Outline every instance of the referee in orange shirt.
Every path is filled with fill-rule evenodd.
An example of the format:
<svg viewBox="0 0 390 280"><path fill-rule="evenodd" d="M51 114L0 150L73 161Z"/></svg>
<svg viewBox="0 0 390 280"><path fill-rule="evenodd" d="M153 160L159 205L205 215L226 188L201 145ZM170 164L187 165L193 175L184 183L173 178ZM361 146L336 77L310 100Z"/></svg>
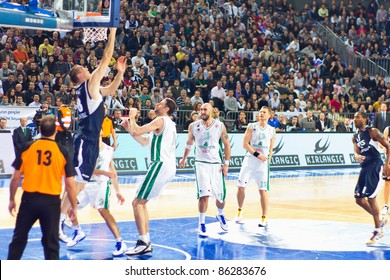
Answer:
<svg viewBox="0 0 390 280"><path fill-rule="evenodd" d="M17 157L12 165L15 169L10 182L10 196L8 210L13 217L16 209L15 195L21 179L24 174L22 185L23 192L12 240L9 246L8 257L9 260L21 259L28 240L28 234L34 223L39 220L42 233L42 237L41 242L43 246L45 259L50 260L59 260L59 226L62 185L62 177L65 176L65 187L69 197L72 206L71 217L76 217L77 211L77 203L74 177L76 174L71 157L68 150L55 142L56 129L55 118L52 116L46 116L42 119L40 128L41 138L33 142L27 143L21 153L21 156Z"/></svg>
<svg viewBox="0 0 390 280"><path fill-rule="evenodd" d="M103 143L107 144L108 146L112 146L114 149L114 151L117 147L117 143L116 132L114 126L114 121L112 117L107 114L108 112L108 108L106 103L104 103L105 113L105 117L102 124L102 132L103 130L102 139ZM111 145L111 135L113 139L113 145Z"/></svg>

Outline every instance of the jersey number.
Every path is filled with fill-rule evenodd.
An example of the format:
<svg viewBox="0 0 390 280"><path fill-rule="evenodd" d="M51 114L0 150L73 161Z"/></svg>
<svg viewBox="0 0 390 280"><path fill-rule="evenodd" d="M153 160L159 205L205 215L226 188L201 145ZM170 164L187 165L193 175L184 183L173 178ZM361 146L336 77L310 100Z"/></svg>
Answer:
<svg viewBox="0 0 390 280"><path fill-rule="evenodd" d="M44 164L43 165L47 166L51 165L51 161L52 153L51 151L44 151L42 154L42 150L37 150L38 156L38 165ZM43 161L42 159L43 156Z"/></svg>
<svg viewBox="0 0 390 280"><path fill-rule="evenodd" d="M364 148L364 147L366 144L365 140L360 140L362 141L357 142L357 146L361 149Z"/></svg>
<svg viewBox="0 0 390 280"><path fill-rule="evenodd" d="M79 112L83 112L84 111L83 106L81 102L81 99L79 98L77 98L76 105L76 107ZM79 96L80 94L78 93L75 95Z"/></svg>

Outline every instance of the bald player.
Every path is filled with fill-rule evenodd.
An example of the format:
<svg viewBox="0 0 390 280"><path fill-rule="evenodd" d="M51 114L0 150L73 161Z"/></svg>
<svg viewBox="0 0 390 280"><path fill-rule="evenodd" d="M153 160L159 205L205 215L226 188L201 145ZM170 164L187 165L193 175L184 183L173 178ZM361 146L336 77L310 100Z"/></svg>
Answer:
<svg viewBox="0 0 390 280"><path fill-rule="evenodd" d="M226 194L225 176L227 175L230 157L230 143L225 126L220 120L216 120L212 117L213 107L208 103L201 105L200 113L201 119L190 124L188 134L188 138L184 152L184 156L179 163L179 167L182 168L185 166L186 160L194 144L195 144L195 168L197 189L199 218L198 233L200 237L208 237L205 222L205 218L210 196L216 199L216 204L218 212L216 216L223 231L228 231L228 226L225 217L223 213L225 204ZM224 148L219 144L222 141Z"/></svg>

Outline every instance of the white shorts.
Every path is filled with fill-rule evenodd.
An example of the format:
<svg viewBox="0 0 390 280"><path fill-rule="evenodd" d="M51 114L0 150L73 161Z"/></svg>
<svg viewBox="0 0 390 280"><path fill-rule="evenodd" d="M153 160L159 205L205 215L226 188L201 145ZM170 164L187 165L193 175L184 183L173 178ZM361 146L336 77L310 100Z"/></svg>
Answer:
<svg viewBox="0 0 390 280"><path fill-rule="evenodd" d="M245 156L239 175L237 186L245 188L253 179L257 184L259 190L265 190L269 191L269 161L263 162L253 156Z"/></svg>
<svg viewBox="0 0 390 280"><path fill-rule="evenodd" d="M176 168L175 164L156 161L151 164L148 171L143 180L140 184L136 192L136 198L144 200L149 200L158 197L158 196L168 183L169 183L174 179L176 172Z"/></svg>
<svg viewBox="0 0 390 280"><path fill-rule="evenodd" d="M78 209L82 209L89 204L96 209L109 209L109 205L111 190L111 182L109 179L108 181L96 182L91 182L87 183L77 196L78 202Z"/></svg>
<svg viewBox="0 0 390 280"><path fill-rule="evenodd" d="M225 201L226 195L226 188L224 176L222 170L222 166L219 164L212 164L200 162L195 162L195 170L197 190L197 198L208 196L211 196L222 203Z"/></svg>

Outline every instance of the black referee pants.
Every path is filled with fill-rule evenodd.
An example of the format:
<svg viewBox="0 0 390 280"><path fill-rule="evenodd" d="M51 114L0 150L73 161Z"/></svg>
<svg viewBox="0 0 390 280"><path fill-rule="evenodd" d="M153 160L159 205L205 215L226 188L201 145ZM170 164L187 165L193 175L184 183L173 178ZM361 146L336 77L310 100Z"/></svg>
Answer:
<svg viewBox="0 0 390 280"><path fill-rule="evenodd" d="M9 246L8 256L8 260L16 260L21 259L27 243L29 231L37 220L39 220L42 233L42 237L41 242L44 249L44 256L46 260L59 260L59 225L61 200L59 195L50 195L39 193L23 192L20 205L19 211L17 215L16 223L12 240Z"/></svg>

